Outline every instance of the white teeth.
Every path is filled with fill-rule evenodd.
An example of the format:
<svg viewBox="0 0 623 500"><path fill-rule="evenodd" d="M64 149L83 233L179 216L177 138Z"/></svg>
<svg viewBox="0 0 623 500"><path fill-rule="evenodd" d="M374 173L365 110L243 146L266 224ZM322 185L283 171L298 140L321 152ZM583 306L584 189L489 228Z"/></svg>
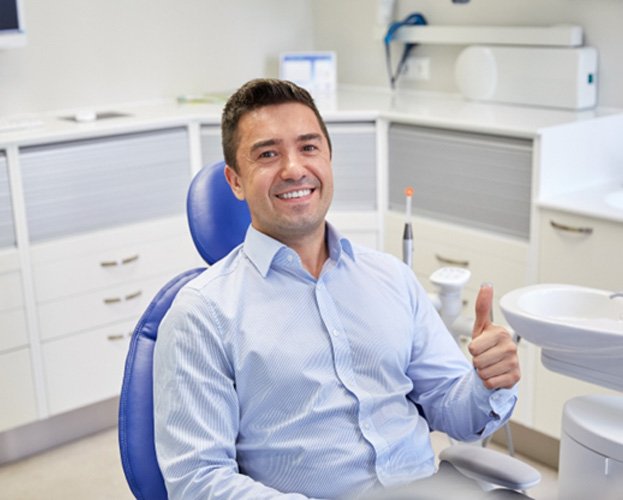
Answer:
<svg viewBox="0 0 623 500"><path fill-rule="evenodd" d="M279 198L284 199L291 199L303 197L308 195L311 193L311 189L303 189L299 190L278 195Z"/></svg>

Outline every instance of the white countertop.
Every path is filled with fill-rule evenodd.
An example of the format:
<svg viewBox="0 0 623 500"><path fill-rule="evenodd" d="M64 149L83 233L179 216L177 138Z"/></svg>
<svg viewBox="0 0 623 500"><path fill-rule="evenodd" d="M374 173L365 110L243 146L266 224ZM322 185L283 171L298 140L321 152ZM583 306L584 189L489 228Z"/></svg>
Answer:
<svg viewBox="0 0 623 500"><path fill-rule="evenodd" d="M623 110L599 108L587 111L576 111L473 102L458 95L444 93L391 91L381 88L343 87L329 99L316 98L321 113L328 122L353 122L383 119L391 122L530 139L536 138L542 130L555 131L556 127L581 122L593 129L589 121L597 118L623 116ZM0 149L13 145L24 146L74 140L196 124L219 125L224 98L217 95L212 103L180 103L173 101L162 101L143 103L132 103L92 108L95 113L118 112L127 116L95 120L91 122L79 123L67 118L76 115L77 109L52 111L35 116L43 123L35 128L0 133ZM604 203L604 195L618 188L612 184L573 191L555 197L539 200L541 206L623 222L623 212Z"/></svg>
<svg viewBox="0 0 623 500"><path fill-rule="evenodd" d="M537 204L539 207L552 209L618 222L623 222L623 206L618 208L606 202L607 196L619 192L623 192L623 182L609 182L592 186L585 189L577 190L546 199L539 200Z"/></svg>
<svg viewBox="0 0 623 500"><path fill-rule="evenodd" d="M355 87L341 87L336 95L328 99L318 98L317 102L320 110L327 121L370 121L380 118L395 122L524 138L534 138L541 129L618 113L622 110L600 109L579 112L563 110L472 102L453 94L422 92L393 92L383 89ZM0 132L0 147L12 144L26 145L67 140L175 126L183 126L191 122L219 125L223 102L217 101L213 104L179 104L174 101L159 101L146 103L132 103L92 108L96 113L117 112L129 115L124 117L103 119L85 123L79 123L64 118L72 116L79 110L61 110L43 113L35 117L43 122L38 127L8 132Z"/></svg>

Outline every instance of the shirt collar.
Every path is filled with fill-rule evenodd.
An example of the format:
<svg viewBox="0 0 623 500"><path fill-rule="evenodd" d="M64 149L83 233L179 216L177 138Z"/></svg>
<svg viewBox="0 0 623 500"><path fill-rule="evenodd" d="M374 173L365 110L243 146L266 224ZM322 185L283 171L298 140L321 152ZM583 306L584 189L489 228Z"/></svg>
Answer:
<svg viewBox="0 0 623 500"><path fill-rule="evenodd" d="M275 239L259 231L250 225L247 231L244 243L244 252L263 277L266 277L271 266L275 258L279 253L288 251L293 252L287 246ZM328 243L329 258L338 263L344 253L354 260L354 254L352 245L348 239L340 234L330 223L326 222L326 235Z"/></svg>

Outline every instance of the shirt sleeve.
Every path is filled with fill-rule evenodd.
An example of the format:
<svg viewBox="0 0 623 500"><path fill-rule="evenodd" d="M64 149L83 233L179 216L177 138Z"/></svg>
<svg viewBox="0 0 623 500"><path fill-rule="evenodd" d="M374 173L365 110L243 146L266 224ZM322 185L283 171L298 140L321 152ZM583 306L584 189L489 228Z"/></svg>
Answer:
<svg viewBox="0 0 623 500"><path fill-rule="evenodd" d="M407 372L413 383L414 388L409 397L421 407L430 427L446 433L456 440L471 441L484 438L494 432L510 418L517 400L517 388L492 390L486 388L435 310L426 292L417 281L413 280L414 336L411 361Z"/></svg>
<svg viewBox="0 0 623 500"><path fill-rule="evenodd" d="M236 460L236 442L239 410L232 370L212 314L206 301L193 289L186 288L181 291L160 326L154 354L154 408L155 442L158 461L170 499L238 499L243 498L297 500L305 499L304 495L281 493L258 482L239 472Z"/></svg>

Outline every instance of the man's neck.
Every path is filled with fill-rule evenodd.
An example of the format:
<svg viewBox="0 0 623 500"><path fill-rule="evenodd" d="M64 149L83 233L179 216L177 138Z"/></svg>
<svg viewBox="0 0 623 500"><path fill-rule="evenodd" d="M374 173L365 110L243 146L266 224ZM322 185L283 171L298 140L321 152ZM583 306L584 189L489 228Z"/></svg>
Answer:
<svg viewBox="0 0 623 500"><path fill-rule="evenodd" d="M324 223L319 230L303 238L298 238L291 241L284 241L284 243L297 252L301 260L303 266L313 277L318 278L323 267L329 255L326 238L326 226Z"/></svg>

